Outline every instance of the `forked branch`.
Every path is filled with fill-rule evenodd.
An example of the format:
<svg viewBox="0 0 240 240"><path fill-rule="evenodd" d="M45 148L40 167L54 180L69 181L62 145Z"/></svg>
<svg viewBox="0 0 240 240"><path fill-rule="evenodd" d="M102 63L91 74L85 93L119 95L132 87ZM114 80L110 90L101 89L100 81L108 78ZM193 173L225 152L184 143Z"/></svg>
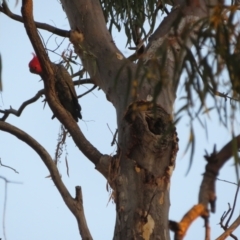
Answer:
<svg viewBox="0 0 240 240"><path fill-rule="evenodd" d="M239 226L240 226L240 214L236 219L226 231L222 234L221 233L221 237L220 235L216 240L224 240L229 236L230 236L233 231Z"/></svg>
<svg viewBox="0 0 240 240"><path fill-rule="evenodd" d="M51 177L54 183L62 197L65 203L76 218L78 223L79 228L82 239L86 239L91 240L92 238L87 225L84 214L82 202L81 188L78 185L76 188L76 196L75 200L70 194L63 182L56 165L49 154L44 147L39 144L36 140L29 135L23 131L8 123L0 121L0 130L7 132L13 135L19 139L24 142L34 150L40 157L48 169L51 175Z"/></svg>

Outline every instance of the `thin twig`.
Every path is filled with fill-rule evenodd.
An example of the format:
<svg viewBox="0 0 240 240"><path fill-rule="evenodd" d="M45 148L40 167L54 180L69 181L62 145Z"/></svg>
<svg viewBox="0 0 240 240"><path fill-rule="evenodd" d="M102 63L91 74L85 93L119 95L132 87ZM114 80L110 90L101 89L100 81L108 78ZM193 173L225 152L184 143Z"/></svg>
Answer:
<svg viewBox="0 0 240 240"><path fill-rule="evenodd" d="M3 235L5 240L7 240L6 232L5 223L6 214L7 200L7 185L8 183L19 184L23 184L19 182L10 181L8 180L4 177L0 176L0 179L4 180L5 184L5 191L4 202L3 217L3 221L2 225L3 229Z"/></svg>
<svg viewBox="0 0 240 240"><path fill-rule="evenodd" d="M37 22L35 22L35 24L37 28L45 30L62 37L66 37L69 38L70 34L70 32L65 30L54 27L51 25L43 23ZM3 0L2 6L0 6L0 12L4 13L6 15L12 19L17 21L23 23L23 19L22 17L11 12L5 0Z"/></svg>
<svg viewBox="0 0 240 240"><path fill-rule="evenodd" d="M93 87L84 93L80 95L76 96L79 98L80 98L86 95L92 91L98 86L96 85L93 86Z"/></svg>
<svg viewBox="0 0 240 240"><path fill-rule="evenodd" d="M68 178L69 176L69 169L67 156L65 156L65 160L67 172Z"/></svg>
<svg viewBox="0 0 240 240"><path fill-rule="evenodd" d="M112 143L111 141L111 146L115 145L113 144L116 143L117 145L117 141L116 138L118 133L118 129L116 129L115 134L114 132Z"/></svg>
<svg viewBox="0 0 240 240"><path fill-rule="evenodd" d="M13 114L19 117L24 109L25 109L26 106L32 103L37 101L44 93L44 89L43 89L39 91L38 92L35 96L28 100L22 103L22 105L18 108L20 109L16 110L10 107L10 109L2 110L0 110L0 113L3 113L4 114L2 118L0 118L1 121L4 121L8 118L9 114Z"/></svg>
<svg viewBox="0 0 240 240"><path fill-rule="evenodd" d="M222 216L221 215L220 223L219 223L222 229L223 228L225 231L226 229L226 228L223 223L223 222L228 215L231 211L231 207L229 203L228 204L228 209L226 212L225 210Z"/></svg>
<svg viewBox="0 0 240 240"><path fill-rule="evenodd" d="M237 218L225 232L216 239L217 240L225 240L230 234L231 236L231 234L240 224L240 214ZM235 239L237 239L236 237Z"/></svg>
<svg viewBox="0 0 240 240"><path fill-rule="evenodd" d="M113 146L114 142L116 143L118 147L119 147L118 143L116 139L116 135L117 135L118 130L117 128L114 134L113 133L108 124L107 123L108 128L112 134L113 135L113 139L111 143L111 146Z"/></svg>
<svg viewBox="0 0 240 240"><path fill-rule="evenodd" d="M9 166L2 164L1 159L0 157L0 166L2 166L8 168L9 168L14 171L14 172L19 174L20 173L13 168Z"/></svg>
<svg viewBox="0 0 240 240"><path fill-rule="evenodd" d="M228 226L228 225L231 219L235 209L237 198L240 186L240 181L239 181L236 191L233 204L232 210L228 219L225 225L227 228Z"/></svg>
<svg viewBox="0 0 240 240"><path fill-rule="evenodd" d="M230 205L228 202L229 207L228 211L223 213L223 217L222 215L220 222L220 225L226 232L228 228L228 225L231 219L235 209L237 198L239 190L240 185L240 181L239 181L237 189L235 194L234 201L232 209ZM236 236L231 233L229 234L233 239L237 240L238 238ZM224 225L223 222L228 215L230 212L230 215L226 223Z"/></svg>
<svg viewBox="0 0 240 240"><path fill-rule="evenodd" d="M225 180L219 179L220 178L216 178L217 180L228 183L238 186L238 184L236 183Z"/></svg>

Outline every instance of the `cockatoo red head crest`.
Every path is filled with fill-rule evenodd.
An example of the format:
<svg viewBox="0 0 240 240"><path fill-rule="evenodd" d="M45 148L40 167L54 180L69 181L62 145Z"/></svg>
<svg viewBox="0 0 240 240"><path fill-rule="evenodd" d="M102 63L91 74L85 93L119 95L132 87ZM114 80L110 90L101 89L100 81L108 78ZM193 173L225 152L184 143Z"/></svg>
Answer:
<svg viewBox="0 0 240 240"><path fill-rule="evenodd" d="M40 74L42 73L42 69L38 58L37 57L35 53L31 53L33 54L33 58L29 63L29 68L30 72L36 74Z"/></svg>

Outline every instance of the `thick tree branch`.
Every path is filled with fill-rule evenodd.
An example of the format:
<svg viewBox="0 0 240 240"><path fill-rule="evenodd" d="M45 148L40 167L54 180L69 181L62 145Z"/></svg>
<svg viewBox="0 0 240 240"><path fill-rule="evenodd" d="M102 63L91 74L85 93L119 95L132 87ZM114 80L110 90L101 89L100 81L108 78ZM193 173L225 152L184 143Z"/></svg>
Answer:
<svg viewBox="0 0 240 240"><path fill-rule="evenodd" d="M66 37L69 38L71 32L57 28L48 24L37 22L35 22L35 24L37 28L45 30L62 37ZM5 0L3 0L2 6L0 6L0 12L4 13L6 15L12 19L22 23L24 22L22 17L11 12Z"/></svg>
<svg viewBox="0 0 240 240"><path fill-rule="evenodd" d="M194 220L196 220L199 216L206 217L208 216L208 212L206 210L204 205L200 204L197 205L193 206L183 217L179 223L173 221L169 221L169 225L171 230L176 233L175 234L174 239L176 240L180 240L184 239L184 237L191 224L192 224Z"/></svg>
<svg viewBox="0 0 240 240"><path fill-rule="evenodd" d="M179 240L183 239L188 229L194 220L199 217L203 217L205 221L206 235L206 239L208 239L209 232L208 229L208 219L209 215L208 204L210 204L211 210L213 212L215 212L215 203L216 197L215 186L215 182L218 174L222 166L235 154L236 150L240 148L240 134L234 138L227 144L217 153L215 147L212 154L204 156L207 161L208 161L200 189L199 196L199 204L190 209L184 216L180 222L176 222L172 221L169 222L171 230L175 232L175 239ZM228 229L221 237L224 236L226 237L230 235L235 228L240 224L239 217ZM226 238L218 238L219 240Z"/></svg>
<svg viewBox="0 0 240 240"><path fill-rule="evenodd" d="M115 93L119 90L116 87L116 81L121 82L126 89L129 83L126 80L129 72L134 72L134 65L130 61L126 59L116 46L106 26L105 20L99 0L91 0L87 1L83 0L75 1L60 0L63 6L67 15L72 31L70 35L70 40L74 45L75 51L81 59L83 65L93 81L97 85L108 95L107 98L115 105L116 98L119 99ZM128 71L124 70L123 66L128 68Z"/></svg>
<svg viewBox="0 0 240 240"><path fill-rule="evenodd" d="M80 219L80 223L82 223L77 226L79 226L79 230L81 234L82 238L82 239L87 240L91 240L92 238L89 230L87 224L85 217L83 205L83 200L82 191L80 186L77 186L76 189L76 195L75 200L77 201L79 209L77 209L81 212Z"/></svg>
<svg viewBox="0 0 240 240"><path fill-rule="evenodd" d="M51 63L46 53L39 36L33 19L33 5L32 0L22 0L22 13L25 27L30 40L35 51L38 57L42 67L43 73L41 76L44 82L44 86L46 98L48 103L54 114L70 133L74 141L78 147L89 160L95 164L95 166L99 165L101 157L103 156L84 136L76 122L73 118L70 113L66 111L60 103L56 93L55 88L54 74ZM108 176L104 175L106 178Z"/></svg>
<svg viewBox="0 0 240 240"><path fill-rule="evenodd" d="M222 167L235 153L240 147L240 135L238 135L238 136L234 138L227 144L217 153L215 147L214 148L213 152L210 154L206 154L205 158L207 161L206 169L204 175L201 185L199 195L199 203L201 203L205 205L206 209L208 208L208 204L210 203L211 211L215 213L215 203L216 197L215 186L215 182L219 172Z"/></svg>
<svg viewBox="0 0 240 240"><path fill-rule="evenodd" d="M56 166L56 165L47 151L33 138L29 135L23 131L10 124L0 121L0 130L7 132L13 135L19 139L24 142L34 150L40 157L48 169L51 175L51 177L55 185L62 197L65 203L76 218L78 223L79 228L82 238L88 240L92 239L91 235L87 226L85 218L83 209L82 200L79 196L81 196L79 192L80 187L76 187L76 199L72 198L69 192L64 184Z"/></svg>

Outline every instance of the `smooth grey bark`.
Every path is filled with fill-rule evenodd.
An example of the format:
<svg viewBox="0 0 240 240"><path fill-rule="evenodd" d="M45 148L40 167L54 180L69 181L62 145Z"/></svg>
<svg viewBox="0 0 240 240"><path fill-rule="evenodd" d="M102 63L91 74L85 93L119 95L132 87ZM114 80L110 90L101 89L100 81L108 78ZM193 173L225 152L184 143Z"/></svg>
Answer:
<svg viewBox="0 0 240 240"><path fill-rule="evenodd" d="M119 240L132 239L170 239L168 224L170 178L175 165L175 160L178 149L178 140L176 131L172 123L172 110L175 99L181 66L185 52L179 44L182 40L181 35L185 30L191 28L200 19L208 16L207 4L214 5L216 1L206 1L200 0L188 1L186 5L183 1L175 1L172 11L163 21L151 37L141 60L135 64L126 59L116 46L106 26L99 0L61 0L72 30L75 30L70 38L75 48L91 78L105 93L107 98L116 108L118 129L118 150L111 162L111 167L108 173L108 180L114 192L113 196L116 204L116 225L113 239ZM157 55L157 51L164 43L167 50L166 60L163 64L161 56ZM196 38L199 25L196 25L186 41L186 46L191 47L190 38ZM161 89L156 95L156 86L161 83Z"/></svg>

